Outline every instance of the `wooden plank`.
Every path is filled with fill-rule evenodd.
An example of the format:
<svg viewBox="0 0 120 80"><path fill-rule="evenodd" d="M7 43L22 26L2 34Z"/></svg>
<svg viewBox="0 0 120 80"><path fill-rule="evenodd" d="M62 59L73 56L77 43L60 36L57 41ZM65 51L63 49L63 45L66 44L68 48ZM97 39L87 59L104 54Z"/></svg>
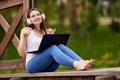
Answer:
<svg viewBox="0 0 120 80"><path fill-rule="evenodd" d="M14 6L19 5L23 3L23 0L1 0L0 3L0 10L8 8Z"/></svg>
<svg viewBox="0 0 120 80"><path fill-rule="evenodd" d="M116 80L115 76L111 76L107 75L109 76L99 76L95 77L95 80Z"/></svg>
<svg viewBox="0 0 120 80"><path fill-rule="evenodd" d="M116 68L118 67L114 68L110 68L100 69L92 69L84 71L69 71L55 72L49 72L35 73L32 74L28 73L24 73L10 74L6 74L2 75L1 73L0 78L4 78L19 77L31 77L29 78L36 77L59 77L57 76L62 77L70 76L73 77L82 77L80 76L84 77L89 76L89 77L98 76L109 76L107 75L112 76L120 76L120 67Z"/></svg>
<svg viewBox="0 0 120 80"><path fill-rule="evenodd" d="M12 37L12 35L13 35L18 24L22 16L23 12L23 6L21 6L18 12L13 21L9 30L5 35L1 43L0 48L1 52L0 50L0 58L3 54L3 53L5 50L9 42Z"/></svg>
<svg viewBox="0 0 120 80"><path fill-rule="evenodd" d="M0 13L0 22L1 26L4 30L5 32L9 32L8 31L10 27L10 26L2 15ZM14 34L11 40L14 45L16 48L17 49L18 49L19 41L19 40L15 34Z"/></svg>
<svg viewBox="0 0 120 80"><path fill-rule="evenodd" d="M78 76L76 77L75 75L73 78L72 76L70 80L95 80L95 76Z"/></svg>
<svg viewBox="0 0 120 80"><path fill-rule="evenodd" d="M1 80L11 80L8 78L4 78L6 79L0 79Z"/></svg>
<svg viewBox="0 0 120 80"><path fill-rule="evenodd" d="M120 80L120 76L116 76L116 80Z"/></svg>
<svg viewBox="0 0 120 80"><path fill-rule="evenodd" d="M9 78L11 79L6 79L9 80L28 80L25 78Z"/></svg>
<svg viewBox="0 0 120 80"><path fill-rule="evenodd" d="M24 60L20 59L22 60L12 60L0 61L0 70L3 69L11 69L24 68Z"/></svg>
<svg viewBox="0 0 120 80"><path fill-rule="evenodd" d="M59 77L28 77L27 80L71 80L70 77L61 77L57 76Z"/></svg>

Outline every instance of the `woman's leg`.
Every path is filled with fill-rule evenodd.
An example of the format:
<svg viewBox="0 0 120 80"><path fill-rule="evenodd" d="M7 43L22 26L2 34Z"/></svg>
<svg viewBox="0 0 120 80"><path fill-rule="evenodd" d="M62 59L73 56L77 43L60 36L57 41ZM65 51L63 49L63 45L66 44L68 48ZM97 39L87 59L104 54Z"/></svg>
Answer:
<svg viewBox="0 0 120 80"><path fill-rule="evenodd" d="M45 50L45 51L37 55L30 60L27 64L26 68L27 72L32 73L40 72L44 72L52 62L54 60L50 53L49 54L49 50ZM54 67L54 66L53 65L53 67Z"/></svg>
<svg viewBox="0 0 120 80"><path fill-rule="evenodd" d="M52 62L45 71L46 72L52 72L56 71L59 66L59 62L58 64L54 59Z"/></svg>
<svg viewBox="0 0 120 80"><path fill-rule="evenodd" d="M73 59L79 61L80 64L82 64L78 66L78 62L76 62L77 64L74 64L74 66L78 66L77 70L84 69L85 70L85 69L88 69L89 67L91 67L92 64L95 62L95 60L91 59L90 60L84 60L79 56L74 51L62 44L58 45L59 48L61 49L64 53Z"/></svg>
<svg viewBox="0 0 120 80"><path fill-rule="evenodd" d="M70 66L73 67L73 64L74 60L61 51L57 46L54 45L50 47L44 51L33 58L28 62L27 67L27 71L31 73L36 72L41 72L45 71L48 67L53 61L54 60L58 63L66 66Z"/></svg>
<svg viewBox="0 0 120 80"><path fill-rule="evenodd" d="M69 66L73 67L73 65L74 59L73 59L65 54L63 51L61 51L59 47L55 45L51 46L51 54L52 56L56 62L65 66Z"/></svg>
<svg viewBox="0 0 120 80"><path fill-rule="evenodd" d="M67 55L73 59L78 61L83 59L74 52L74 51L67 47L62 44L58 45L58 47Z"/></svg>

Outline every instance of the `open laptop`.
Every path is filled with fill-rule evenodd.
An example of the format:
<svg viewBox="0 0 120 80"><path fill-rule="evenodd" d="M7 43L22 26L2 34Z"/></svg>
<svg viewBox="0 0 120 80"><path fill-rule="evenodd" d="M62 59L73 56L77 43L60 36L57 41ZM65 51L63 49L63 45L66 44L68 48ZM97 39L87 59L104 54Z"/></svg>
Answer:
<svg viewBox="0 0 120 80"><path fill-rule="evenodd" d="M71 34L48 34L44 35L38 50L36 51L32 51L27 53L37 53L35 54L40 53L46 49L53 45L57 45L62 44L66 45L69 39L70 35Z"/></svg>

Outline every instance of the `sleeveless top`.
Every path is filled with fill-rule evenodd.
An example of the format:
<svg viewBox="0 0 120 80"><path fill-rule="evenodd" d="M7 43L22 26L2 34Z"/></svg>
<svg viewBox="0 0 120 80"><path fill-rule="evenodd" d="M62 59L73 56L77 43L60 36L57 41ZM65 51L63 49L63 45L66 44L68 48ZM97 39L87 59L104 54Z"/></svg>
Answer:
<svg viewBox="0 0 120 80"><path fill-rule="evenodd" d="M37 36L32 29L31 32L27 39L27 52L36 51L38 50L39 46L41 43L42 37ZM26 53L26 64L34 57L38 54L30 53Z"/></svg>

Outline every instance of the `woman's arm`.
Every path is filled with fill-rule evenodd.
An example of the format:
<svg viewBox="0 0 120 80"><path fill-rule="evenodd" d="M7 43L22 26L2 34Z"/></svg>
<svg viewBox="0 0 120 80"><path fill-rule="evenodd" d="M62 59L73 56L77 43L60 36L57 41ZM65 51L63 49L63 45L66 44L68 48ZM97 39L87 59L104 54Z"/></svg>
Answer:
<svg viewBox="0 0 120 80"><path fill-rule="evenodd" d="M27 45L26 47L27 43L27 38L30 33L31 29L31 28L26 27L22 29L21 32L20 36L20 40L18 48L19 55L23 58L25 57L26 49L27 51Z"/></svg>
<svg viewBox="0 0 120 80"><path fill-rule="evenodd" d="M23 58L25 57L26 50L26 46L27 44L26 43L27 39L23 38L20 36L20 40L18 48L19 55Z"/></svg>

